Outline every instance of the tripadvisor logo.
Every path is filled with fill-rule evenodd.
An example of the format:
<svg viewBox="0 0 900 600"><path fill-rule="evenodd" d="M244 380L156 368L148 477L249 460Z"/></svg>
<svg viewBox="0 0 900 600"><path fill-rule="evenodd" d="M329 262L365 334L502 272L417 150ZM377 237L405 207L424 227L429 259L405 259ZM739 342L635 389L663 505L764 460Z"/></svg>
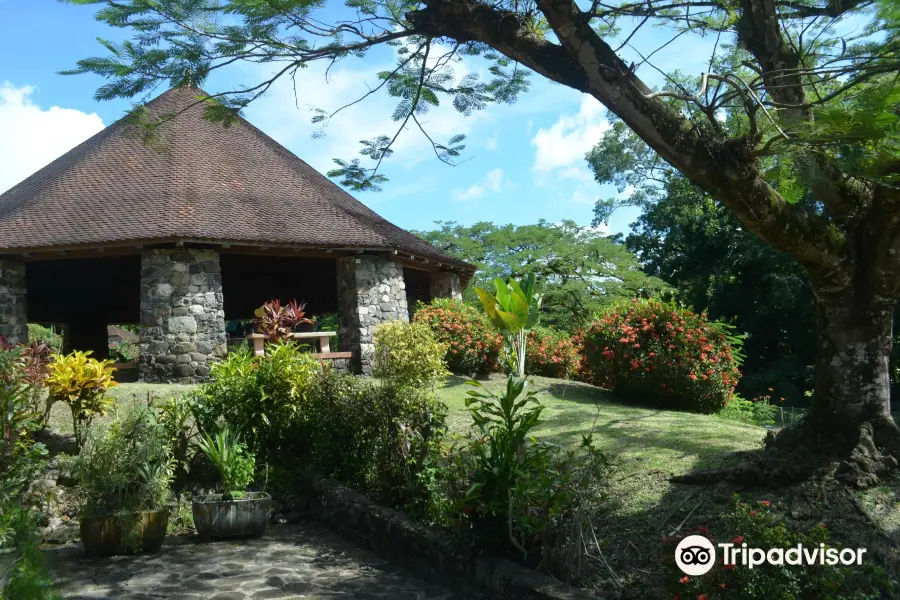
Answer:
<svg viewBox="0 0 900 600"><path fill-rule="evenodd" d="M840 564L845 566L862 564L862 557L868 551L864 548L855 549L849 548L840 549L827 547L823 544L810 548L801 544L788 548L773 548L767 550L749 547L747 543L738 544L732 542L716 544L721 551L723 565L740 565L751 569L764 564L779 566L786 565L823 565L834 566ZM675 550L675 561L680 570L690 576L703 575L712 569L716 559L716 547L706 536L692 535L681 540Z"/></svg>

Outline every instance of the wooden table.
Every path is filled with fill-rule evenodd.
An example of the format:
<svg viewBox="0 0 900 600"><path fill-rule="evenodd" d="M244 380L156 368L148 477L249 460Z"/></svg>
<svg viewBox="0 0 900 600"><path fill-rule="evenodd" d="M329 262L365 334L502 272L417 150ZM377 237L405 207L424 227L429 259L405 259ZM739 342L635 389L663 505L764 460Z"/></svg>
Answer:
<svg viewBox="0 0 900 600"><path fill-rule="evenodd" d="M295 340L309 340L314 347L313 357L323 359L350 358L352 354L349 352L331 352L330 347L330 338L334 337L338 334L333 331L320 331L316 332L307 332L293 333L291 337ZM263 356L265 352L265 342L269 337L261 334L250 334L248 337L252 344L255 356Z"/></svg>

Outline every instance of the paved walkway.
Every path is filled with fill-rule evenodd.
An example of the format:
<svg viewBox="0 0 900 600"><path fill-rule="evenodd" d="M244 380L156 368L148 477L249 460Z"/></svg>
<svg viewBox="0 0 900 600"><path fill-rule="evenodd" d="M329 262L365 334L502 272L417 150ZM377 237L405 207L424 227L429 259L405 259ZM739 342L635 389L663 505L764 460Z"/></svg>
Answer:
<svg viewBox="0 0 900 600"><path fill-rule="evenodd" d="M304 523L271 527L263 538L236 542L195 543L188 538L177 538L167 542L160 553L95 560L84 558L80 545L48 551L48 562L59 592L67 599L92 600L115 598L126 600L258 600L296 598L334 599L459 600L456 596L440 585L426 582L335 535L315 523Z"/></svg>

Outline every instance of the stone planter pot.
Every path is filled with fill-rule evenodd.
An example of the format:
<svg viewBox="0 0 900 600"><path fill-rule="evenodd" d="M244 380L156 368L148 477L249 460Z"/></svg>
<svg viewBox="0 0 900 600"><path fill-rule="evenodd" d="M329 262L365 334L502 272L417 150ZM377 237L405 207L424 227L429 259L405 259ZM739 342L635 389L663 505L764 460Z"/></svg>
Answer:
<svg viewBox="0 0 900 600"><path fill-rule="evenodd" d="M263 492L248 492L241 499L224 500L221 494L196 497L192 503L194 525L201 540L219 539L262 536L268 524L272 505L271 495Z"/></svg>
<svg viewBox="0 0 900 600"><path fill-rule="evenodd" d="M169 513L167 507L154 511L146 511L132 514L91 517L84 518L80 522L81 541L88 556L96 557L143 552L158 552L166 537Z"/></svg>

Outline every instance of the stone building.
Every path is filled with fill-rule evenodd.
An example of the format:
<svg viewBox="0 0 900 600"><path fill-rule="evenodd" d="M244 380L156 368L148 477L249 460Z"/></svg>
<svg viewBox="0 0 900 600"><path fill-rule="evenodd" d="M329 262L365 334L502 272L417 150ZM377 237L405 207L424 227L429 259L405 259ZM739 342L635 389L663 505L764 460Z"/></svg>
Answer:
<svg viewBox="0 0 900 600"><path fill-rule="evenodd" d="M107 354L107 324L140 324L140 379L149 382L196 382L208 374L210 364L226 354L225 320L252 318L254 309L271 298L306 301L308 314L338 312L341 348L352 352L351 365L356 372L369 372L373 328L383 320L406 319L415 300L459 296L475 268L443 253L408 232L389 223L242 118L228 128L205 120L198 89L184 88L167 91L145 106L150 117L174 115L150 134L127 118L116 122L0 196L0 333L12 341L26 341L28 322L64 324L69 349L91 350L99 357Z"/></svg>

